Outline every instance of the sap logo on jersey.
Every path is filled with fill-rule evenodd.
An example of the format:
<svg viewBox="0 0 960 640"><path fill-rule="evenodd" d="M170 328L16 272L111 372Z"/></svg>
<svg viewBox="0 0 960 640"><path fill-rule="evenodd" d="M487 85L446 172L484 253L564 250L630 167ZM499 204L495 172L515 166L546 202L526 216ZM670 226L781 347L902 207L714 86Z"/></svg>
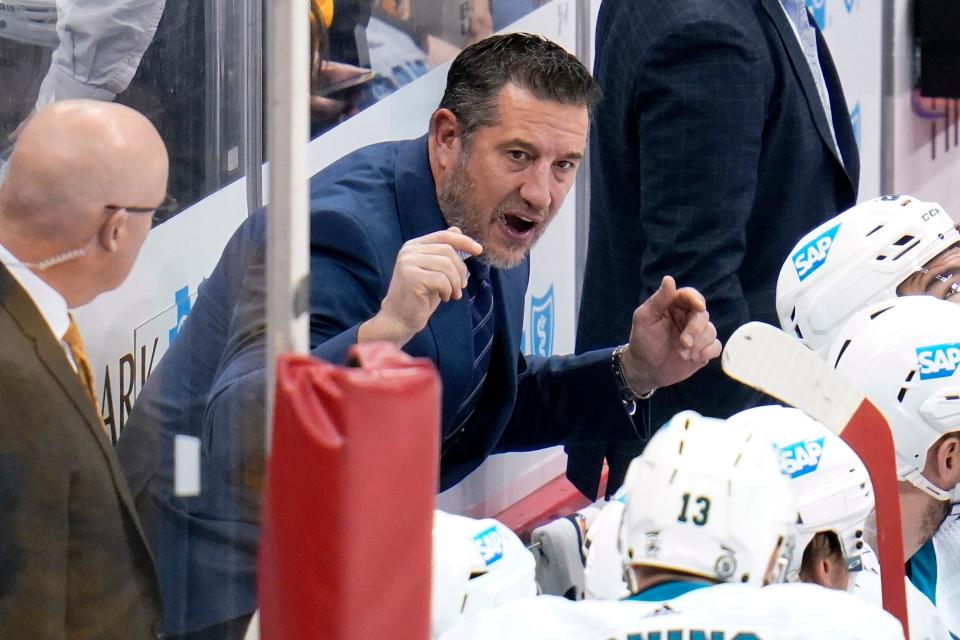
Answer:
<svg viewBox="0 0 960 640"><path fill-rule="evenodd" d="M799 249L792 257L793 263L800 281L802 281L814 272L825 263L840 225L838 223Z"/></svg>
<svg viewBox="0 0 960 640"><path fill-rule="evenodd" d="M949 377L955 372L960 361L960 343L950 343L916 348L919 372L921 380Z"/></svg>
<svg viewBox="0 0 960 640"><path fill-rule="evenodd" d="M487 529L475 535L473 539L474 544L487 566L489 566L499 560L503 557L503 542L499 532L495 526L492 526Z"/></svg>
<svg viewBox="0 0 960 640"><path fill-rule="evenodd" d="M781 447L780 452L781 472L791 478L796 478L814 471L818 468L823 451L825 438L821 437L791 444Z"/></svg>

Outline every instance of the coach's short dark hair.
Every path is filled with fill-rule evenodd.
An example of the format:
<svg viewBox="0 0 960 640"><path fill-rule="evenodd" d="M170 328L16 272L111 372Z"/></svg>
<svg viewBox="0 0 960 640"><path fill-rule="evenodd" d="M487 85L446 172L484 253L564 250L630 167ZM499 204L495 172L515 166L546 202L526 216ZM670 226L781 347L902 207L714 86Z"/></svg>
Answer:
<svg viewBox="0 0 960 640"><path fill-rule="evenodd" d="M454 60L448 73L446 89L439 106L450 110L457 117L463 138L468 138L477 128L494 125L497 121L497 98L500 90L508 83L514 83L540 99L549 100L568 105L583 105L590 109L601 99L600 90L588 71L577 58L555 43L540 36L526 33L512 33L489 37L463 50Z"/></svg>

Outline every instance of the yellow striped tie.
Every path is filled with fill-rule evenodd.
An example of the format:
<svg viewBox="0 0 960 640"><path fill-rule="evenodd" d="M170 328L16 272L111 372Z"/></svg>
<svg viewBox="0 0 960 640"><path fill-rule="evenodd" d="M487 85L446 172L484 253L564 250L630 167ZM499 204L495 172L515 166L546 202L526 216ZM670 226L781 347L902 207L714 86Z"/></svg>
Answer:
<svg viewBox="0 0 960 640"><path fill-rule="evenodd" d="M76 364L78 374L87 391L98 417L102 422L95 392L93 372L84 349L83 341L74 318L71 313L68 329L63 339L69 348L75 364Z"/></svg>

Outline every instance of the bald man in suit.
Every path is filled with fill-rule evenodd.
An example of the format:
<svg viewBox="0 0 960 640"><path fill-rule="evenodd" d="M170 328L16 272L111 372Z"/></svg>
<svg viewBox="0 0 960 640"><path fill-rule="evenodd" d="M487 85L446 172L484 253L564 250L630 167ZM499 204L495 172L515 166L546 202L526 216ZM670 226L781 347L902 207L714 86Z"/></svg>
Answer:
<svg viewBox="0 0 960 640"><path fill-rule="evenodd" d="M69 638L132 639L157 637L161 612L155 568L125 482L92 398L92 376L70 310L123 283L151 226L153 214L165 198L168 164L165 147L151 123L132 109L113 104L79 100L59 102L37 113L25 127L12 154L8 173L0 191L0 506L0 637L20 640Z"/></svg>

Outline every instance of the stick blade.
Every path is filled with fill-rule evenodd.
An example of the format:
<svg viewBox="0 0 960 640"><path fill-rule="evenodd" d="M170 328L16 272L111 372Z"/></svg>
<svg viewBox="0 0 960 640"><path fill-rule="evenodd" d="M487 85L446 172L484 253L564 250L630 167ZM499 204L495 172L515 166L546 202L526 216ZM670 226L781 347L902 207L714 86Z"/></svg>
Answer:
<svg viewBox="0 0 960 640"><path fill-rule="evenodd" d="M738 328L728 340L721 358L722 368L728 376L792 406L799 408L835 433L840 434L864 399L864 394L846 380L813 351L797 339L770 325L759 322L750 322Z"/></svg>

